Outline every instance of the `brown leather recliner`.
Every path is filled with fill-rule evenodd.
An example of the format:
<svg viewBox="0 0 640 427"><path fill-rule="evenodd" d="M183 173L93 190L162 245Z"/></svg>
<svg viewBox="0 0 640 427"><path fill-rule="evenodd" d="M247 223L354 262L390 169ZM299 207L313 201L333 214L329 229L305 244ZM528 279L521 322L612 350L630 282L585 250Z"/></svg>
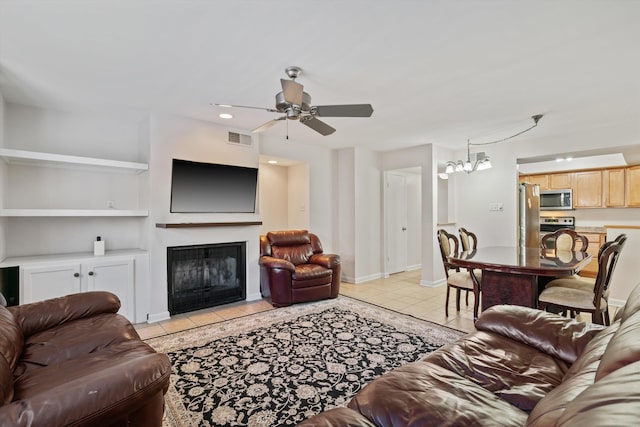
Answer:
<svg viewBox="0 0 640 427"><path fill-rule="evenodd" d="M317 236L305 230L270 231L265 235L260 236L260 255L261 281L263 289L268 288L270 292L272 304L277 307L287 306L296 303L338 297L341 272L340 256L333 254L324 254L321 243Z"/></svg>
<svg viewBox="0 0 640 427"><path fill-rule="evenodd" d="M168 389L171 364L167 355L159 353L142 341L129 321L117 313L121 302L113 293L96 291L76 294L44 301L5 308L0 306L0 426L161 426L164 407L164 395Z"/></svg>

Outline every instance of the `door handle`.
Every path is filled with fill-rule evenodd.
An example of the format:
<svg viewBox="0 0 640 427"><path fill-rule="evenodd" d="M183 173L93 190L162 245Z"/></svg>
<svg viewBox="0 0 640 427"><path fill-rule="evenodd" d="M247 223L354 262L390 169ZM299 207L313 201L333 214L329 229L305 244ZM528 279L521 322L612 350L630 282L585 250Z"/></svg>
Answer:
<svg viewBox="0 0 640 427"><path fill-rule="evenodd" d="M406 231L408 229L406 227L402 227L402 231Z"/></svg>
<svg viewBox="0 0 640 427"><path fill-rule="evenodd" d="M93 273L95 272L92 271L88 272L89 277L90 276L93 276L95 274Z"/></svg>
<svg viewBox="0 0 640 427"><path fill-rule="evenodd" d="M78 277L81 275L77 272L72 275L77 278Z"/></svg>

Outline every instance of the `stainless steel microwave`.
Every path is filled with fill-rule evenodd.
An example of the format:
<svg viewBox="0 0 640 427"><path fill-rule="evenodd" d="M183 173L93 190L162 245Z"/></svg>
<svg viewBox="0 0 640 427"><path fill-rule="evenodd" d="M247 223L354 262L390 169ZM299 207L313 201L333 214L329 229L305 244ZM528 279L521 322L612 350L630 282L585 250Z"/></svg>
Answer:
<svg viewBox="0 0 640 427"><path fill-rule="evenodd" d="M546 190L540 192L540 210L573 210L572 189L561 189L559 190Z"/></svg>

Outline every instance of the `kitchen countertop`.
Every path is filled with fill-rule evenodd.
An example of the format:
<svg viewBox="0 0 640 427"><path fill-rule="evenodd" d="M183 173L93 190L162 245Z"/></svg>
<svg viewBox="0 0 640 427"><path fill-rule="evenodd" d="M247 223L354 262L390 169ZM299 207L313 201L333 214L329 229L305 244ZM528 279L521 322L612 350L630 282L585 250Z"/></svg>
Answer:
<svg viewBox="0 0 640 427"><path fill-rule="evenodd" d="M606 234L607 231L605 227L585 226L581 227L576 225L575 230L575 231L579 233L599 233Z"/></svg>

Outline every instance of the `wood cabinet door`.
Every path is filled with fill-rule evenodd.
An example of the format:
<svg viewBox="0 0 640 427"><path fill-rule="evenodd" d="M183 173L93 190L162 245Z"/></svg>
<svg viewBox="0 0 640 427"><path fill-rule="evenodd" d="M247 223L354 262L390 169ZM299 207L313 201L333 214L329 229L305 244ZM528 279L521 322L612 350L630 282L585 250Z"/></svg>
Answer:
<svg viewBox="0 0 640 427"><path fill-rule="evenodd" d="M640 166L634 166L626 169L626 198L627 206L640 207Z"/></svg>
<svg viewBox="0 0 640 427"><path fill-rule="evenodd" d="M549 175L549 189L568 189L572 188L572 173L555 173Z"/></svg>
<svg viewBox="0 0 640 427"><path fill-rule="evenodd" d="M598 263L597 258L600 247L604 241L606 235L597 233L579 233L588 238L589 244L587 250L588 254L592 255L592 260L578 273L582 276L587 277L591 277L595 278L597 276L598 268Z"/></svg>
<svg viewBox="0 0 640 427"><path fill-rule="evenodd" d="M87 287L89 291L99 290L112 292L118 296L121 302L121 307L118 313L124 316L132 322L135 322L134 279L134 259L110 259L99 261L93 261L85 263L82 266L88 282Z"/></svg>
<svg viewBox="0 0 640 427"><path fill-rule="evenodd" d="M40 266L30 266L22 267L20 271L22 286L20 292L20 304L36 302L81 292L80 263L63 263L54 265Z"/></svg>
<svg viewBox="0 0 640 427"><path fill-rule="evenodd" d="M621 207L625 206L625 169L611 169L603 171L603 181L605 202L605 206L610 207Z"/></svg>
<svg viewBox="0 0 640 427"><path fill-rule="evenodd" d="M573 204L574 208L598 208L603 206L603 196L602 173L601 169L596 171L575 172L574 179L575 184L573 193L574 199Z"/></svg>
<svg viewBox="0 0 640 427"><path fill-rule="evenodd" d="M528 182L532 184L538 184L540 188L540 191L549 189L549 184L548 175L544 174L545 175L531 175L527 177L529 179L525 182Z"/></svg>

